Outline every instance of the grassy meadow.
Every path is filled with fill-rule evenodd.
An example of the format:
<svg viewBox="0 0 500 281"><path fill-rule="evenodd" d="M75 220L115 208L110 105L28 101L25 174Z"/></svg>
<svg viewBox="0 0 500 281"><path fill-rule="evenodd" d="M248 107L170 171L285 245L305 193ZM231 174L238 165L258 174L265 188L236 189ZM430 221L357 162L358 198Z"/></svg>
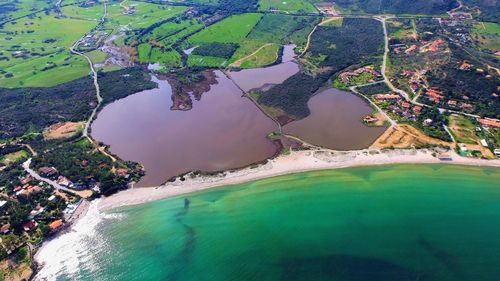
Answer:
<svg viewBox="0 0 500 281"><path fill-rule="evenodd" d="M277 11L293 13L318 13L317 9L307 0L261 0L258 2L259 10L264 11Z"/></svg>
<svg viewBox="0 0 500 281"><path fill-rule="evenodd" d="M312 29L317 20L315 18L295 16L266 14L259 22L243 41L240 43L240 47L229 61L234 66L245 68L250 68L268 65L274 63L278 57L278 52L282 45L289 43L293 43L300 47L305 45L307 35Z"/></svg>
<svg viewBox="0 0 500 281"><path fill-rule="evenodd" d="M46 87L65 82L84 76L88 73L88 64L81 58L69 54L68 48L87 32L96 26L96 22L92 21L66 18L56 18L54 14L39 13L35 18L24 18L18 21L5 24L2 30L6 35L0 38L0 70L0 82L3 87L38 86Z"/></svg>
<svg viewBox="0 0 500 281"><path fill-rule="evenodd" d="M134 29L145 28L150 26L158 22L178 15L186 11L187 7L160 5L135 1L127 1L123 6L135 7L135 13L131 14L123 14L124 9L119 2L114 3L108 6L108 20L105 26L110 28L123 27L134 30Z"/></svg>

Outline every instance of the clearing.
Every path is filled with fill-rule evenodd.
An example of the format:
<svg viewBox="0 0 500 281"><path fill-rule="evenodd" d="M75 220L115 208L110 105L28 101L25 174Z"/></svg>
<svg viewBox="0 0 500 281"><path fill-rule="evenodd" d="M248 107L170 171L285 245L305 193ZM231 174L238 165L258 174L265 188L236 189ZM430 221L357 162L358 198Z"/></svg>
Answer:
<svg viewBox="0 0 500 281"><path fill-rule="evenodd" d="M51 126L46 129L43 133L44 139L49 140L67 138L71 137L82 131L86 122L82 121L80 122L68 122L58 123Z"/></svg>
<svg viewBox="0 0 500 281"><path fill-rule="evenodd" d="M428 136L423 133L417 129L409 125L399 125L396 127L391 127L384 132L370 147L374 149L400 148L404 148L419 147L429 145L443 145L448 146L451 144Z"/></svg>

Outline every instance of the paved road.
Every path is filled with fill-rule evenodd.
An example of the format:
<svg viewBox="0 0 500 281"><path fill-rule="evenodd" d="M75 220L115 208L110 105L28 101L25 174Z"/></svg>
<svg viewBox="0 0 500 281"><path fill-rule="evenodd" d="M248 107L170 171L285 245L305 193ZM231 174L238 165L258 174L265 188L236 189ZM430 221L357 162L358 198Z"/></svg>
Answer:
<svg viewBox="0 0 500 281"><path fill-rule="evenodd" d="M387 76L386 74L387 70L387 60L390 52L389 47L389 38L386 24L386 20L395 17L393 16L375 16L374 19L378 20L382 23L383 27L384 34L385 48L382 65L382 75L386 83L391 90L397 93L403 97L407 101L412 104L421 106L431 108L432 106L410 99L406 92L395 87ZM442 112L446 111L452 113L464 115L470 117L476 118L480 118L480 116L460 111L453 110L442 108L437 108Z"/></svg>
<svg viewBox="0 0 500 281"><path fill-rule="evenodd" d="M25 161L22 165L22 166L27 173L28 173L34 178L40 181L42 181L50 185L56 189L57 190L63 190L67 191L72 192L72 191L58 184L54 181L47 178L45 178L41 176L36 172L30 168L32 158L29 158L29 159Z"/></svg>
<svg viewBox="0 0 500 281"><path fill-rule="evenodd" d="M369 98L357 90L358 86L359 87L367 86L377 84L384 82L385 81L380 81L378 82L370 83L362 85L357 86L353 86L349 88L350 90L351 91L361 96L365 99L373 106L390 122L391 126L391 127L395 127L398 125L397 122L392 119L375 103Z"/></svg>
<svg viewBox="0 0 500 281"><path fill-rule="evenodd" d="M103 154L110 158L114 163L116 160L116 158L108 153L98 145L96 141L92 139L89 132L90 126L98 111L101 105L103 100L100 91L100 87L98 81L98 76L93 63L89 57L83 53L76 50L81 41L83 37L76 42L70 48L71 53L79 55L85 58L89 65L92 75L94 85L96 93L96 96L98 104L96 105L87 121L86 121L84 129L82 133L82 136L88 139L96 148L98 150ZM100 25L104 24L106 18L108 14L107 0L103 2L104 12L101 18L99 23L95 29L99 28Z"/></svg>

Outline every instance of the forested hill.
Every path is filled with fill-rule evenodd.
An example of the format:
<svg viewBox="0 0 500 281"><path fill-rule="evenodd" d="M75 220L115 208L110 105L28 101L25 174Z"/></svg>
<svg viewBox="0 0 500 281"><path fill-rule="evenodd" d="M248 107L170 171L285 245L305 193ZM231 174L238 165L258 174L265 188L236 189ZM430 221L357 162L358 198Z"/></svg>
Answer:
<svg viewBox="0 0 500 281"><path fill-rule="evenodd" d="M442 14L453 8L458 7L459 3L455 0L336 0L335 2L341 7L351 10L354 12L379 13L413 14Z"/></svg>

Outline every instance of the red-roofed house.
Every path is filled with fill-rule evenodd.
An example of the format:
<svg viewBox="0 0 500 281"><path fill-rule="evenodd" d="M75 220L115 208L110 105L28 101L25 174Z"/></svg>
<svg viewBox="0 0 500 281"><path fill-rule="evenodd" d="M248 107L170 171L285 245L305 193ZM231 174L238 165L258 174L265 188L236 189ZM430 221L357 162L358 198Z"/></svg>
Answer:
<svg viewBox="0 0 500 281"><path fill-rule="evenodd" d="M53 221L49 224L50 230L54 232L55 231L59 230L63 225L63 221L61 219Z"/></svg>

